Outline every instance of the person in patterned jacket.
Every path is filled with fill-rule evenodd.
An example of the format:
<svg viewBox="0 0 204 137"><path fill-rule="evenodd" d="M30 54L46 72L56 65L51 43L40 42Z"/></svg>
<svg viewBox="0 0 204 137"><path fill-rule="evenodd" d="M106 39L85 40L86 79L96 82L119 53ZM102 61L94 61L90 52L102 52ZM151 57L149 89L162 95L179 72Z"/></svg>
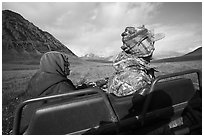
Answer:
<svg viewBox="0 0 204 137"><path fill-rule="evenodd" d="M117 96L125 96L130 95L136 92L141 95L145 95L146 93L145 87L147 87L152 84L151 83L154 78L153 71L154 69L150 67L150 61L152 57L153 53L154 49L155 51L154 45L155 41L156 41L163 38L164 34L160 33L158 34L154 34L150 31L143 25L143 26L135 28L136 27L126 27L125 31L121 34L122 38L123 46L121 47L122 51L118 54L116 58L113 62L113 66L116 71L112 78L109 80L108 93L111 93Z"/></svg>

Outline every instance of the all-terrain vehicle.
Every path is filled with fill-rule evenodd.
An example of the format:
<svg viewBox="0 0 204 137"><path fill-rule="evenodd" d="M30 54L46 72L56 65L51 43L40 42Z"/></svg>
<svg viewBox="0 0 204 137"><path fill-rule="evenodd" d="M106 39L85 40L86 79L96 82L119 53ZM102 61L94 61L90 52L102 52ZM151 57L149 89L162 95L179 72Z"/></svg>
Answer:
<svg viewBox="0 0 204 137"><path fill-rule="evenodd" d="M99 88L90 88L78 90L78 92L74 92L63 94L32 99L22 102L17 108L14 121L13 134L30 134L47 135L58 134L56 135L65 134L110 134L108 135L117 134L144 134L142 135L151 134L149 135L158 134L202 134L202 97L201 93L202 89L201 80L201 70L189 70L181 72L164 75L156 77L151 86L148 94L144 97L133 95L122 97L117 97L111 94L108 94ZM42 101L54 100L59 99L59 100L50 102L43 105L37 109L33 115L26 132L21 132L21 126L22 112L24 107L29 104ZM196 89L191 79L182 77L177 77L184 75L193 73L197 74L199 88Z"/></svg>

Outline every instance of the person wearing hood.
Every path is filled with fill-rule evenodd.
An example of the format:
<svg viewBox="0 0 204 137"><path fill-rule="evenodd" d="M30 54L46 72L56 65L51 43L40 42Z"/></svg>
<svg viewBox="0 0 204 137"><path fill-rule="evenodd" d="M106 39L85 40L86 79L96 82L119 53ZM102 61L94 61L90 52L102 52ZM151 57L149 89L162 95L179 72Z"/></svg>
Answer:
<svg viewBox="0 0 204 137"><path fill-rule="evenodd" d="M70 65L68 61L68 55L67 55L64 53L59 52L55 51L51 51L46 53L41 57L39 69L36 74L32 77L28 85L27 93L32 97L38 97L52 95L69 92L72 90L75 90L76 88L72 82L72 81L67 78L67 77L70 73L70 68L69 70Z"/></svg>
<svg viewBox="0 0 204 137"><path fill-rule="evenodd" d="M47 96L52 95L60 94L62 93L75 92L76 88L72 82L72 81L67 78L67 77L70 73L70 68L69 70L70 65L68 60L68 56L67 54L55 51L51 51L46 53L41 57L39 69L33 76L30 80L28 86L27 91L27 95L32 98ZM24 131L27 127L33 114L35 109L40 106L46 102L40 102L38 103L34 103L29 105L24 108L23 113L22 123L21 126Z"/></svg>
<svg viewBox="0 0 204 137"><path fill-rule="evenodd" d="M107 92L115 95L119 97L130 95L137 93L143 96L147 94L145 88L151 85L152 81L154 78L154 68L151 68L150 63L151 57L152 59L153 51L155 50L154 45L155 41L156 41L163 38L165 36L162 33L154 34L150 31L143 25L143 26L135 28L136 27L126 27L125 31L121 34L122 38L123 46L121 47L122 51L117 56L113 62L113 66L116 71L112 78L109 81L108 91Z"/></svg>

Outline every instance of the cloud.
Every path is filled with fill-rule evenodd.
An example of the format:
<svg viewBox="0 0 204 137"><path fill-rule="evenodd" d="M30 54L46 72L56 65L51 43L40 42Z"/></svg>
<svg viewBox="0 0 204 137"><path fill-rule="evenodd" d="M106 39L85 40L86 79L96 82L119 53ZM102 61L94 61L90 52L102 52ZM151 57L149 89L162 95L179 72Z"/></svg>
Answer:
<svg viewBox="0 0 204 137"><path fill-rule="evenodd" d="M165 38L155 43L155 55L159 55L164 53L173 52L173 51L179 53L184 54L193 50L197 47L201 46L201 39L202 39L200 34L201 29L198 24L191 24L187 23L181 26L177 25L171 26L164 25L166 26L161 26L158 28L158 32L162 32L165 34Z"/></svg>
<svg viewBox="0 0 204 137"><path fill-rule="evenodd" d="M121 41L121 37L120 35L124 30L126 26L136 26L147 23L150 19L153 14L156 10L158 4L145 3L138 3L134 5L131 3L93 3L91 4L82 4L75 6L76 9L73 10L73 5L72 8L66 12L61 14L56 20L54 27L51 25L45 29L50 30L51 33L56 34L56 38L60 38L60 40L78 55L80 56L85 54L91 52L104 56L108 56L116 52L120 51ZM144 9L148 8L148 10Z"/></svg>
<svg viewBox="0 0 204 137"><path fill-rule="evenodd" d="M201 44L202 40L202 29L200 24L195 24L185 23L181 26L177 25L162 24L161 22L153 22L153 18L155 20L156 15L161 12L160 8L163 4L155 2L153 3L129 2L131 3L121 2L118 3L114 2L86 2L82 3L76 2L56 2L58 3L51 2L47 3L43 2L34 3L32 2L24 3L20 2L16 3L6 3L2 3L3 9L10 9L19 13L28 20L33 23L41 29L50 33L64 44L76 54L80 56L91 52L103 56L108 56L116 53L120 51L120 46L122 45L121 38L121 34L127 26L136 26L144 24L149 28L155 30L155 32L160 32L165 33L166 37L162 40L155 43L155 48L156 46L155 55L158 55L164 52L173 51L178 51L184 53Z"/></svg>

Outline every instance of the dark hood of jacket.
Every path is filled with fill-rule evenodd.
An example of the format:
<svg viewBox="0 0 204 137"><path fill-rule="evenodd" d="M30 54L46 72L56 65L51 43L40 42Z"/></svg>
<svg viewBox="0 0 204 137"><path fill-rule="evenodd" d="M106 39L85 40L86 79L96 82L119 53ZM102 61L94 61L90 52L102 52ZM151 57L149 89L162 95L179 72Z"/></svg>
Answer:
<svg viewBox="0 0 204 137"><path fill-rule="evenodd" d="M39 96L43 94L47 89L56 84L62 81L66 81L67 79L67 77L65 67L65 61L67 64L68 60L68 56L66 54L54 51L50 52L48 52L43 55L40 61L40 67L38 71L36 73L31 79L28 85L28 88L27 93L32 96Z"/></svg>

